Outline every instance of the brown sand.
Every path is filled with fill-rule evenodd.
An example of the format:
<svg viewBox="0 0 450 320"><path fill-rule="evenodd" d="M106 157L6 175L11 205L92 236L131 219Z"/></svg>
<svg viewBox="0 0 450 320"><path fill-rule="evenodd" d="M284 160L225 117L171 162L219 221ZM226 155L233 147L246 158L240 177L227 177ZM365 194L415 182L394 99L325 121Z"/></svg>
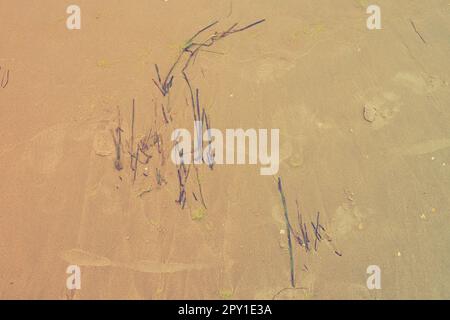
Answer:
<svg viewBox="0 0 450 320"><path fill-rule="evenodd" d="M0 92L2 138L0 144L0 298L110 299L222 299L297 299L350 298L357 299L450 298L450 113L448 107L450 100L450 7L447 0L381 1L383 30L369 31L366 27L366 0L217 1L205 0L76 1L82 11L82 29L70 32L65 28L66 4L58 0L34 1L0 1L0 80L6 69L10 70L9 83ZM202 52L189 73L201 93L201 99L214 128L281 128L281 175L291 221L296 222L296 199L305 220L313 222L318 212L332 242L322 241L310 254L294 242L296 289L291 289L285 220L275 177L260 175L256 166L216 166L213 171L202 165L198 170L207 209L191 197L183 211L177 203L178 187L175 164L152 159L148 166L140 165L134 184L126 147L130 139L132 98L136 99L135 140L142 138L158 119L158 128L162 126L161 114L155 116L154 105L166 102L153 83L155 62L165 74L186 40L196 31L215 20L221 20L214 31L223 31L237 21L241 26L265 18L264 24L221 40L212 50L220 53ZM170 98L172 124L159 130L169 151L171 127L192 128L192 116L185 83L177 72ZM124 144L122 172L114 168L115 153L111 130L117 127L117 109L121 113ZM82 290L66 290L66 267L72 263L81 266ZM382 269L382 290L368 291L366 267L377 264ZM155 182L155 171L158 166L168 184L159 187Z"/></svg>

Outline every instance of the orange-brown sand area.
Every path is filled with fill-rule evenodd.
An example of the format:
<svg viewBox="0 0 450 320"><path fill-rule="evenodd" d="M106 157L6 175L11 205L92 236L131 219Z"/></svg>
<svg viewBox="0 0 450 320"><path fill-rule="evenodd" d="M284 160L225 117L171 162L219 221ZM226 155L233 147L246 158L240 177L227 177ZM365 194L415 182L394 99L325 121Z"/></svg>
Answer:
<svg viewBox="0 0 450 320"><path fill-rule="evenodd" d="M81 10L81 30L67 30L66 1L0 1L0 170L0 299L448 299L450 295L450 109L450 4L444 0L380 0L382 30L370 30L366 27L368 0L259 0L76 1ZM171 161L171 133L177 128L191 129L195 119L224 132L228 128L280 129L280 163L277 175L260 175L260 165L177 165ZM67 269L71 264L81 268L81 289L67 289ZM381 271L381 289L369 290L367 268L375 264Z"/></svg>

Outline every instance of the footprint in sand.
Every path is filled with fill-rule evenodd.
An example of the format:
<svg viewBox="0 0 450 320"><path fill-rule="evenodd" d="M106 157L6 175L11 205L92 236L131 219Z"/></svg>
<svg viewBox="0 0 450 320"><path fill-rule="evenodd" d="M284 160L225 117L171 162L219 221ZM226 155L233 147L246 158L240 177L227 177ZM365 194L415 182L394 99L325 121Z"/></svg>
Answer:
<svg viewBox="0 0 450 320"><path fill-rule="evenodd" d="M396 74L394 78L394 82L419 95L426 95L432 93L449 85L447 81L443 80L436 76L430 75L418 76L411 73L401 72Z"/></svg>
<svg viewBox="0 0 450 320"><path fill-rule="evenodd" d="M280 160L281 162L285 161L291 157L293 152L293 145L289 140L285 139L282 139L280 143Z"/></svg>
<svg viewBox="0 0 450 320"><path fill-rule="evenodd" d="M302 166L304 161L303 159L303 155L301 153L297 152L293 154L287 159L287 163L289 167L294 169Z"/></svg>
<svg viewBox="0 0 450 320"><path fill-rule="evenodd" d="M288 58L283 57L279 56L269 57L263 58L259 64L254 72L256 76L256 83L262 83L275 81L281 78L288 72L295 67L295 63Z"/></svg>
<svg viewBox="0 0 450 320"><path fill-rule="evenodd" d="M105 129L101 129L96 132L94 139L93 144L94 151L96 155L104 157L111 155L114 151L114 146L112 138L111 133L109 130Z"/></svg>
<svg viewBox="0 0 450 320"><path fill-rule="evenodd" d="M314 287L317 280L313 272L306 273L297 273L297 276L300 280L300 286L295 288L285 288L279 291L273 295L273 290L274 289L270 290L273 296L269 298L276 300L308 300L314 297L315 293ZM262 296L260 297L255 297L258 299L267 299L267 297Z"/></svg>
<svg viewBox="0 0 450 320"><path fill-rule="evenodd" d="M104 267L108 266L112 266L112 262L108 258L96 255L86 251L78 249L71 249L61 253L61 258L67 262L73 264L81 266Z"/></svg>
<svg viewBox="0 0 450 320"><path fill-rule="evenodd" d="M396 114L400 112L400 109L403 103L401 101L399 96L392 92L383 92L382 94L374 97L366 102L362 112L363 112L363 117L366 121L370 122L374 129L379 129L387 125L395 118Z"/></svg>
<svg viewBox="0 0 450 320"><path fill-rule="evenodd" d="M274 300L306 300L310 299L312 295L310 291L308 289L304 288L285 288L277 293L271 298ZM261 296L262 297L257 296L256 299L267 299L267 297Z"/></svg>
<svg viewBox="0 0 450 320"><path fill-rule="evenodd" d="M209 267L207 265L199 264L170 263L161 263L145 260L140 261L132 262L133 263L118 265L136 271L147 273L172 273L190 270L201 270Z"/></svg>
<svg viewBox="0 0 450 320"><path fill-rule="evenodd" d="M322 281L318 284L316 284L316 288L317 292L329 293L330 297L325 298L332 299L338 299L363 300L367 300L371 298L371 293L365 284L358 283L340 282L342 281L334 282L326 281Z"/></svg>
<svg viewBox="0 0 450 320"><path fill-rule="evenodd" d="M426 92L427 85L426 81L422 78L414 75L414 74L404 72L399 72L401 73L397 73L393 80L400 85L403 86L417 94L425 94Z"/></svg>
<svg viewBox="0 0 450 320"><path fill-rule="evenodd" d="M123 262L115 262L105 257L101 256L79 249L71 249L61 253L61 258L70 264L74 264L79 266L100 267L114 267L123 268L145 273L172 273L191 270L201 270L212 266L201 264L170 263L162 263L145 260L141 260L127 263Z"/></svg>
<svg viewBox="0 0 450 320"><path fill-rule="evenodd" d="M435 152L449 148L450 148L450 139L434 139L423 142L418 143L410 146L404 147L394 150L396 152L406 155L413 156L429 154Z"/></svg>
<svg viewBox="0 0 450 320"><path fill-rule="evenodd" d="M277 111L276 110L272 116L273 122L273 127L281 127L284 129L280 131L281 138L280 139L280 162L289 166L289 168L293 169L301 167L303 163L303 153L306 147L311 141L307 138L308 132L312 132L318 130L327 130L333 128L333 124L319 118L304 105L292 105Z"/></svg>
<svg viewBox="0 0 450 320"><path fill-rule="evenodd" d="M439 77L431 75L430 74L427 78L427 80L428 86L427 84L428 92L430 93L440 89L447 88L449 87L449 85L448 81L440 79Z"/></svg>
<svg viewBox="0 0 450 320"><path fill-rule="evenodd" d="M272 217L276 223L277 225L277 227L281 228L285 227L286 224L283 212L283 208L281 204L278 203L279 199L278 198L274 200L277 201L272 207L271 213Z"/></svg>
<svg viewBox="0 0 450 320"><path fill-rule="evenodd" d="M54 126L42 131L25 143L26 147L21 159L38 172L42 174L48 174L54 171L60 162L63 156L64 146L64 141L66 133L66 126L61 124Z"/></svg>
<svg viewBox="0 0 450 320"><path fill-rule="evenodd" d="M353 231L358 229L361 224L363 219L363 215L357 207L345 204L339 207L338 207L332 220L332 223L335 235L341 238L349 234Z"/></svg>
<svg viewBox="0 0 450 320"><path fill-rule="evenodd" d="M282 138L280 148L280 163L285 164L291 169L295 169L301 167L303 163L303 155L300 148L296 147L299 143L291 136L287 136L286 134L282 134Z"/></svg>

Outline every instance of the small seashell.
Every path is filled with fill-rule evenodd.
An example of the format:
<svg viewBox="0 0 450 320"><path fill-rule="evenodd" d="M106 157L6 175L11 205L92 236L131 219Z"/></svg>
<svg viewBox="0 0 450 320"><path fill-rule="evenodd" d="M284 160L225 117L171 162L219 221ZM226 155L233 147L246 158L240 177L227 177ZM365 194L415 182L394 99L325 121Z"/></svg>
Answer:
<svg viewBox="0 0 450 320"><path fill-rule="evenodd" d="M369 122L374 122L375 120L377 111L375 107L366 105L364 108L364 110L363 115L365 120Z"/></svg>

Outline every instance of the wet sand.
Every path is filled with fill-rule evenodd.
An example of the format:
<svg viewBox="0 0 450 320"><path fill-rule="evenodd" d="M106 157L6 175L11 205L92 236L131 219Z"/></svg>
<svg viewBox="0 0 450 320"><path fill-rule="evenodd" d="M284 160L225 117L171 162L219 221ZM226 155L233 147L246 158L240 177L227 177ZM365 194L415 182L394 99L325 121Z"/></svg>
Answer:
<svg viewBox="0 0 450 320"><path fill-rule="evenodd" d="M318 1L309 0L261 1L221 1L201 0L179 1L78 1L82 14L82 30L66 30L66 4L55 0L35 2L1 0L0 5L0 80L8 69L8 84L0 88L1 128L0 155L0 299L329 299L448 299L450 295L450 201L450 59L450 7L447 1L379 1L382 14L382 30L367 30L366 0ZM189 70L189 78L199 91L201 104L214 128L280 128L280 167L277 176L260 176L258 166L248 165L191 168L184 209L180 205L177 167L169 160L172 128L192 128L193 121L189 90L178 67L168 96L163 96L151 79L157 79L154 64L165 75L192 34L216 20L220 21L210 32L226 30L235 23L244 26L263 18L266 22L218 41L209 51L201 52ZM292 288L285 216L276 180L281 177L292 231L299 232L296 203L311 236L309 252L292 238L295 279ZM132 155L138 142L152 137L150 129L160 137L162 146L152 144L150 161L132 170ZM366 268L377 264L382 270L382 290L368 290ZM81 290L66 289L66 267L77 264L81 269ZM121 171L114 165L117 157L113 136L120 125L122 134ZM315 244L313 225L319 211L323 240ZM166 123L160 104L172 119ZM132 100L135 104L134 125L132 121Z"/></svg>

